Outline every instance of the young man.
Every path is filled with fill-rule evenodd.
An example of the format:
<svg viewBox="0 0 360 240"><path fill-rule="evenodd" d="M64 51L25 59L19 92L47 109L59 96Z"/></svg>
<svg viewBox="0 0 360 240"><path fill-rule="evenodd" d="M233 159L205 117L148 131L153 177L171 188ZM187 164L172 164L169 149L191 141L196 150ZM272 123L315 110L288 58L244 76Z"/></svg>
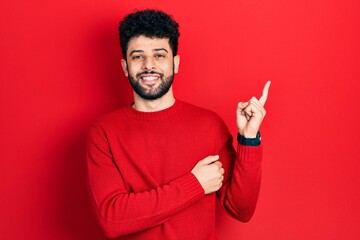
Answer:
<svg viewBox="0 0 360 240"><path fill-rule="evenodd" d="M177 54L179 32L177 23L168 15L160 11L146 10L133 13L125 17L119 26L121 45L124 58L121 62L125 74L129 79L134 91L134 103L104 116L94 123L89 131L87 161L90 193L97 217L108 238L129 239L215 239L215 199L217 198L226 211L233 217L246 223L253 215L258 197L260 185L262 150L258 133L260 125L265 115L264 104L266 100L270 83L266 84L261 98L237 104L237 125L239 130L237 152L233 148L231 135L221 118L213 112L197 107L174 98L172 87L174 75L179 70L180 58Z"/></svg>

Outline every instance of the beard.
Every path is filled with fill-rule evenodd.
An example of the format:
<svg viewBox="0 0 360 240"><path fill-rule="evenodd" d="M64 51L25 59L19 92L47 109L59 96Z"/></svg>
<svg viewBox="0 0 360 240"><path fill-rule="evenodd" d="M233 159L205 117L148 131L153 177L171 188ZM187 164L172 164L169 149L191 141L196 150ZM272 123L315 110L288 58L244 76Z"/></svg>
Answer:
<svg viewBox="0 0 360 240"><path fill-rule="evenodd" d="M132 87L135 92L142 98L148 100L155 100L160 98L166 94L169 90L173 82L174 78L174 70L171 75L167 76L164 76L164 74L153 71L149 71L151 72L144 72L137 74L135 79L133 76L129 75L129 80ZM138 80L141 76L143 74L158 74L161 81L160 85L156 87L151 86L151 89L143 87L140 83L140 80Z"/></svg>

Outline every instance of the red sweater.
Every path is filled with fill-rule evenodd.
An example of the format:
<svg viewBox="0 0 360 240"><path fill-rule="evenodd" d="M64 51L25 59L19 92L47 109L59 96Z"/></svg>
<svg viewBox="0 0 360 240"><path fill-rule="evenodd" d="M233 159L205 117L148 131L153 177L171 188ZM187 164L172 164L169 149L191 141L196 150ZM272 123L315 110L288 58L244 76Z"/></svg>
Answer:
<svg viewBox="0 0 360 240"><path fill-rule="evenodd" d="M97 217L107 237L122 239L202 239L206 240L215 239L215 202L216 196L224 208L232 217L244 222L248 221L254 213L260 187L262 146L254 147L238 145L237 155L232 144L232 138L226 126L219 116L212 112L178 100L172 107L158 112L140 112L135 110L130 106L122 108L103 117L93 124L89 131L87 157L89 185L90 193ZM191 171L198 161L210 155L218 154L225 170L225 176L222 188L214 194L205 195L200 184Z"/></svg>

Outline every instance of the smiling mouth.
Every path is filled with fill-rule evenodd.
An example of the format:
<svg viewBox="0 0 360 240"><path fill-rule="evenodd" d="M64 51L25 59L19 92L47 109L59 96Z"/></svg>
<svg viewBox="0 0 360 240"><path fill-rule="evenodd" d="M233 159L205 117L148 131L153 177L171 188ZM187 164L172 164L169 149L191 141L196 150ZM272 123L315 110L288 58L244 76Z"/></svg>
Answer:
<svg viewBox="0 0 360 240"><path fill-rule="evenodd" d="M140 76L141 79L145 81L154 81L159 79L159 76Z"/></svg>
<svg viewBox="0 0 360 240"><path fill-rule="evenodd" d="M158 80L161 79L162 75L162 74L157 73L153 72L146 72L138 75L138 77L142 83L146 85L151 86L155 85Z"/></svg>

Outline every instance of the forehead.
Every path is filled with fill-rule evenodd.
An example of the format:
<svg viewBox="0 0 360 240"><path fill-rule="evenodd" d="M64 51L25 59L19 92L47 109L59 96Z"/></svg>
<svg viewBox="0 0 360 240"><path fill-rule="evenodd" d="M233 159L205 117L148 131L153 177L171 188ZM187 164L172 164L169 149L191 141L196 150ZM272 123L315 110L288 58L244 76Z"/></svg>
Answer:
<svg viewBox="0 0 360 240"><path fill-rule="evenodd" d="M128 53L134 50L151 51L158 48L163 48L169 51L170 52L169 38L151 38L147 37L140 35L142 36L131 38L129 42L128 43L128 47L127 51Z"/></svg>

